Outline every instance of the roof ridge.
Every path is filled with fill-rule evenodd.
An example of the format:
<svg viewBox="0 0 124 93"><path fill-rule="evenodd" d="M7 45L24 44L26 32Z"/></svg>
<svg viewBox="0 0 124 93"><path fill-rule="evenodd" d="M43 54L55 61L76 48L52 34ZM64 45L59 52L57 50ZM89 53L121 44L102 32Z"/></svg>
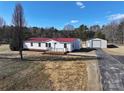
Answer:
<svg viewBox="0 0 124 93"><path fill-rule="evenodd" d="M42 42L46 42L50 40L54 40L60 42L73 42L73 41L77 39L75 38L30 38L26 41L30 41L39 42L37 41Z"/></svg>

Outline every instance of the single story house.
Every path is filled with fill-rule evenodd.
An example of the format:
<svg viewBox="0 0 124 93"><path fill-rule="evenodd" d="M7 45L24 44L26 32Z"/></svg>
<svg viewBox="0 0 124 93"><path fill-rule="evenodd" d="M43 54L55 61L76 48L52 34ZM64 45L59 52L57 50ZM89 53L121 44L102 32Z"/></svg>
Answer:
<svg viewBox="0 0 124 93"><path fill-rule="evenodd" d="M94 38L94 39L87 40L86 42L86 46L89 48L107 48L107 40L102 39L98 38Z"/></svg>
<svg viewBox="0 0 124 93"><path fill-rule="evenodd" d="M24 49L34 50L38 50L51 51L59 51L64 52L76 50L81 48L81 40L77 38L29 38L28 40L24 41L23 46Z"/></svg>

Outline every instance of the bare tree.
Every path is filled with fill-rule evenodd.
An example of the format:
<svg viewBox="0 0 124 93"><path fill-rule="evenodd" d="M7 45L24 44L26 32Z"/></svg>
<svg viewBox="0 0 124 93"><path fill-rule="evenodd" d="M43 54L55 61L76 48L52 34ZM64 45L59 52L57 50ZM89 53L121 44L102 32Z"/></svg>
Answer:
<svg viewBox="0 0 124 93"><path fill-rule="evenodd" d="M99 25L92 25L94 26L90 26L89 30L95 32L102 30L101 29Z"/></svg>
<svg viewBox="0 0 124 93"><path fill-rule="evenodd" d="M111 22L105 26L102 27L102 30L105 35L107 40L112 43L118 42L117 41L117 35L118 27L118 23L115 21L113 21Z"/></svg>
<svg viewBox="0 0 124 93"><path fill-rule="evenodd" d="M19 4L16 4L15 9L13 15L13 17L12 22L15 28L16 34L15 33L16 37L15 35L16 39L17 40L18 40L19 51L21 58L22 61L23 57L22 53L23 49L23 28L25 25L25 21L23 9L21 5L22 4L17 3Z"/></svg>
<svg viewBox="0 0 124 93"><path fill-rule="evenodd" d="M109 25L110 29L110 35L112 42L112 43L116 42L117 38L116 33L117 35L118 27L118 23L116 21L112 21Z"/></svg>
<svg viewBox="0 0 124 93"><path fill-rule="evenodd" d="M3 18L1 16L0 19L0 45L2 42L5 30L5 22Z"/></svg>
<svg viewBox="0 0 124 93"><path fill-rule="evenodd" d="M5 22L3 18L1 16L0 19L0 27L3 27L5 24Z"/></svg>
<svg viewBox="0 0 124 93"><path fill-rule="evenodd" d="M120 20L120 23L118 29L119 29L118 34L120 38L121 43L124 44L124 18Z"/></svg>

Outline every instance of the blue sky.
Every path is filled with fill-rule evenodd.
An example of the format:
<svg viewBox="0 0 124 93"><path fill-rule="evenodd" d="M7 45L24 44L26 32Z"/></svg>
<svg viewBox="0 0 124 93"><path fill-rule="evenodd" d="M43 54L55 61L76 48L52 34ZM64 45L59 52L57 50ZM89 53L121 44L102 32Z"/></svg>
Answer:
<svg viewBox="0 0 124 93"><path fill-rule="evenodd" d="M124 2L118 2L110 1L112 2L102 1L84 1L80 2L74 1L58 1L60 2L54 1L44 1L39 2L31 1L29 2L24 1L20 2L22 4L24 11L25 18L27 23L27 26L31 26L46 27L51 27L53 26L59 29L63 29L64 25L69 24L71 24L75 26L73 27L77 27L82 24L85 24L89 26L92 25L97 24L101 25L106 24L112 20L116 20L124 17ZM11 24L12 16L13 11L16 3L18 3L18 2L14 2L8 1L10 2L2 1L0 3L0 16L3 17L7 24L9 25Z"/></svg>

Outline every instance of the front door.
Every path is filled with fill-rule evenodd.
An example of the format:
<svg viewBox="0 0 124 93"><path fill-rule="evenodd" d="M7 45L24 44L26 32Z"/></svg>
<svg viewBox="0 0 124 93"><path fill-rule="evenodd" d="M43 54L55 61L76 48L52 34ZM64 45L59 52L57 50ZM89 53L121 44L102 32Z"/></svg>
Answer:
<svg viewBox="0 0 124 93"><path fill-rule="evenodd" d="M54 43L54 51L56 51L56 43Z"/></svg>
<svg viewBox="0 0 124 93"><path fill-rule="evenodd" d="M63 51L68 51L67 44L68 43L64 43L64 48L65 50Z"/></svg>

